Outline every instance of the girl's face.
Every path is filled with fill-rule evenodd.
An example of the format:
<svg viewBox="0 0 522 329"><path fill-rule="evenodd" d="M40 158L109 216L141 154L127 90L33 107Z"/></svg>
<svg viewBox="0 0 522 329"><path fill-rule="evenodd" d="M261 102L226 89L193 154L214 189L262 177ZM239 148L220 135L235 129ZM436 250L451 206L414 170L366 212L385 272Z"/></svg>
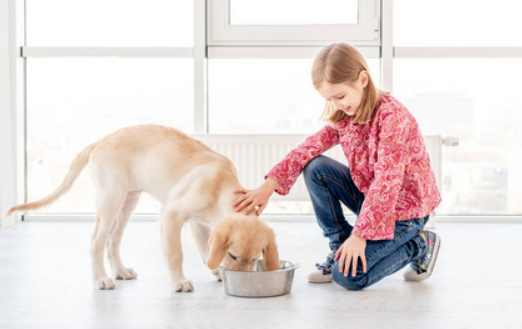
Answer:
<svg viewBox="0 0 522 329"><path fill-rule="evenodd" d="M342 111L349 116L354 116L359 109L364 92L364 88L368 85L368 76L366 71L362 71L357 80L353 83L344 83L332 84L326 81L324 81L317 89L320 94L325 98L329 106L333 108L336 111Z"/></svg>

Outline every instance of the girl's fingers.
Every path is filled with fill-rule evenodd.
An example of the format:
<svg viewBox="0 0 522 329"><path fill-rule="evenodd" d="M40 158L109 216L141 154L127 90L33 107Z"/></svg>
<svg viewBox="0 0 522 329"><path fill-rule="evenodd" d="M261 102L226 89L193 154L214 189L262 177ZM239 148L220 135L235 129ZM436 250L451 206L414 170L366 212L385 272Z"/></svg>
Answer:
<svg viewBox="0 0 522 329"><path fill-rule="evenodd" d="M248 196L244 195L235 200L232 206L235 207L239 205L245 201L247 198L248 200Z"/></svg>
<svg viewBox="0 0 522 329"><path fill-rule="evenodd" d="M341 253L341 249L342 249L341 247L338 251L337 249L335 256L334 261L337 261L339 258Z"/></svg>
<svg viewBox="0 0 522 329"><path fill-rule="evenodd" d="M238 193L246 194L247 192L247 190L243 189L239 189L232 192L235 194L240 194Z"/></svg>
<svg viewBox="0 0 522 329"><path fill-rule="evenodd" d="M363 270L366 274L367 269L367 265L365 256L363 255L361 258L362 262Z"/></svg>
<svg viewBox="0 0 522 329"><path fill-rule="evenodd" d="M355 277L356 276L357 264L359 257L360 256L355 257L355 255L352 259L352 277Z"/></svg>
<svg viewBox="0 0 522 329"><path fill-rule="evenodd" d="M255 209L255 206L253 202L246 208L245 213L245 215L248 215L251 211Z"/></svg>
<svg viewBox="0 0 522 329"><path fill-rule="evenodd" d="M345 264L344 272L344 276L348 276L350 265L351 261L352 263L353 255L350 253L347 258Z"/></svg>
<svg viewBox="0 0 522 329"><path fill-rule="evenodd" d="M261 205L257 210L257 216L260 216L265 208L267 206L265 205Z"/></svg>
<svg viewBox="0 0 522 329"><path fill-rule="evenodd" d="M235 210L238 211L240 211L248 205L249 204L244 202L248 200L244 200L242 201L237 205Z"/></svg>
<svg viewBox="0 0 522 329"><path fill-rule="evenodd" d="M345 262L348 260L347 255L343 250L339 259L339 270L341 273L345 270L346 266Z"/></svg>

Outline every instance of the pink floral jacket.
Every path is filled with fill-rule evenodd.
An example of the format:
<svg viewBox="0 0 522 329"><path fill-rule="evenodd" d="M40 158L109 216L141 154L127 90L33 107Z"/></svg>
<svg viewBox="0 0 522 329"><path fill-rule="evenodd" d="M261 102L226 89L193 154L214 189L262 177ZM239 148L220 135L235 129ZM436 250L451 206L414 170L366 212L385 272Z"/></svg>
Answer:
<svg viewBox="0 0 522 329"><path fill-rule="evenodd" d="M391 96L384 94L381 99L369 123L351 126L349 117L333 125L327 125L317 133L309 137L285 156L283 160L270 170L265 178L270 177L278 182L279 186L276 190L277 194L286 195L308 162L337 144L341 145L351 171L352 178L359 189L364 194L365 198L354 228L353 234L369 240L378 240L393 239L395 222L425 216L431 213L440 203L441 199L424 141L415 119L403 105Z"/></svg>

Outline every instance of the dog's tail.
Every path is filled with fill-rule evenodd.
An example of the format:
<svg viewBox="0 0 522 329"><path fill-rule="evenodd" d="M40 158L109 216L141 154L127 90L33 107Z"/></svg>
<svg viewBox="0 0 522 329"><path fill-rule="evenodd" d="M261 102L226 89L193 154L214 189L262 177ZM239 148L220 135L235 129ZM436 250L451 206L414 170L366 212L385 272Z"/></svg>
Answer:
<svg viewBox="0 0 522 329"><path fill-rule="evenodd" d="M73 184L89 161L89 157L93 149L96 147L97 143L95 143L90 145L78 154L70 165L69 170L61 184L56 190L49 195L37 201L19 205L10 208L6 215L8 216L15 211L21 211L34 210L52 204L64 194L70 190Z"/></svg>

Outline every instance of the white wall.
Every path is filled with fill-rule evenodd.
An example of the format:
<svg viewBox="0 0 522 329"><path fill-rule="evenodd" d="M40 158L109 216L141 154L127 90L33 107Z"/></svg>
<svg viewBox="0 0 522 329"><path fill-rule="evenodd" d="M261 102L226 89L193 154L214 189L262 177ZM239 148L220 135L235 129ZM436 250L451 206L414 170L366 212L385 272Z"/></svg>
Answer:
<svg viewBox="0 0 522 329"><path fill-rule="evenodd" d="M18 115L16 109L17 97L16 86L17 82L16 77L17 63L16 48L16 39L15 0L0 0L0 226L2 227L14 225L18 221L14 214L8 217L4 216L8 209L19 201L19 192L17 179L19 172L17 169L17 150Z"/></svg>

